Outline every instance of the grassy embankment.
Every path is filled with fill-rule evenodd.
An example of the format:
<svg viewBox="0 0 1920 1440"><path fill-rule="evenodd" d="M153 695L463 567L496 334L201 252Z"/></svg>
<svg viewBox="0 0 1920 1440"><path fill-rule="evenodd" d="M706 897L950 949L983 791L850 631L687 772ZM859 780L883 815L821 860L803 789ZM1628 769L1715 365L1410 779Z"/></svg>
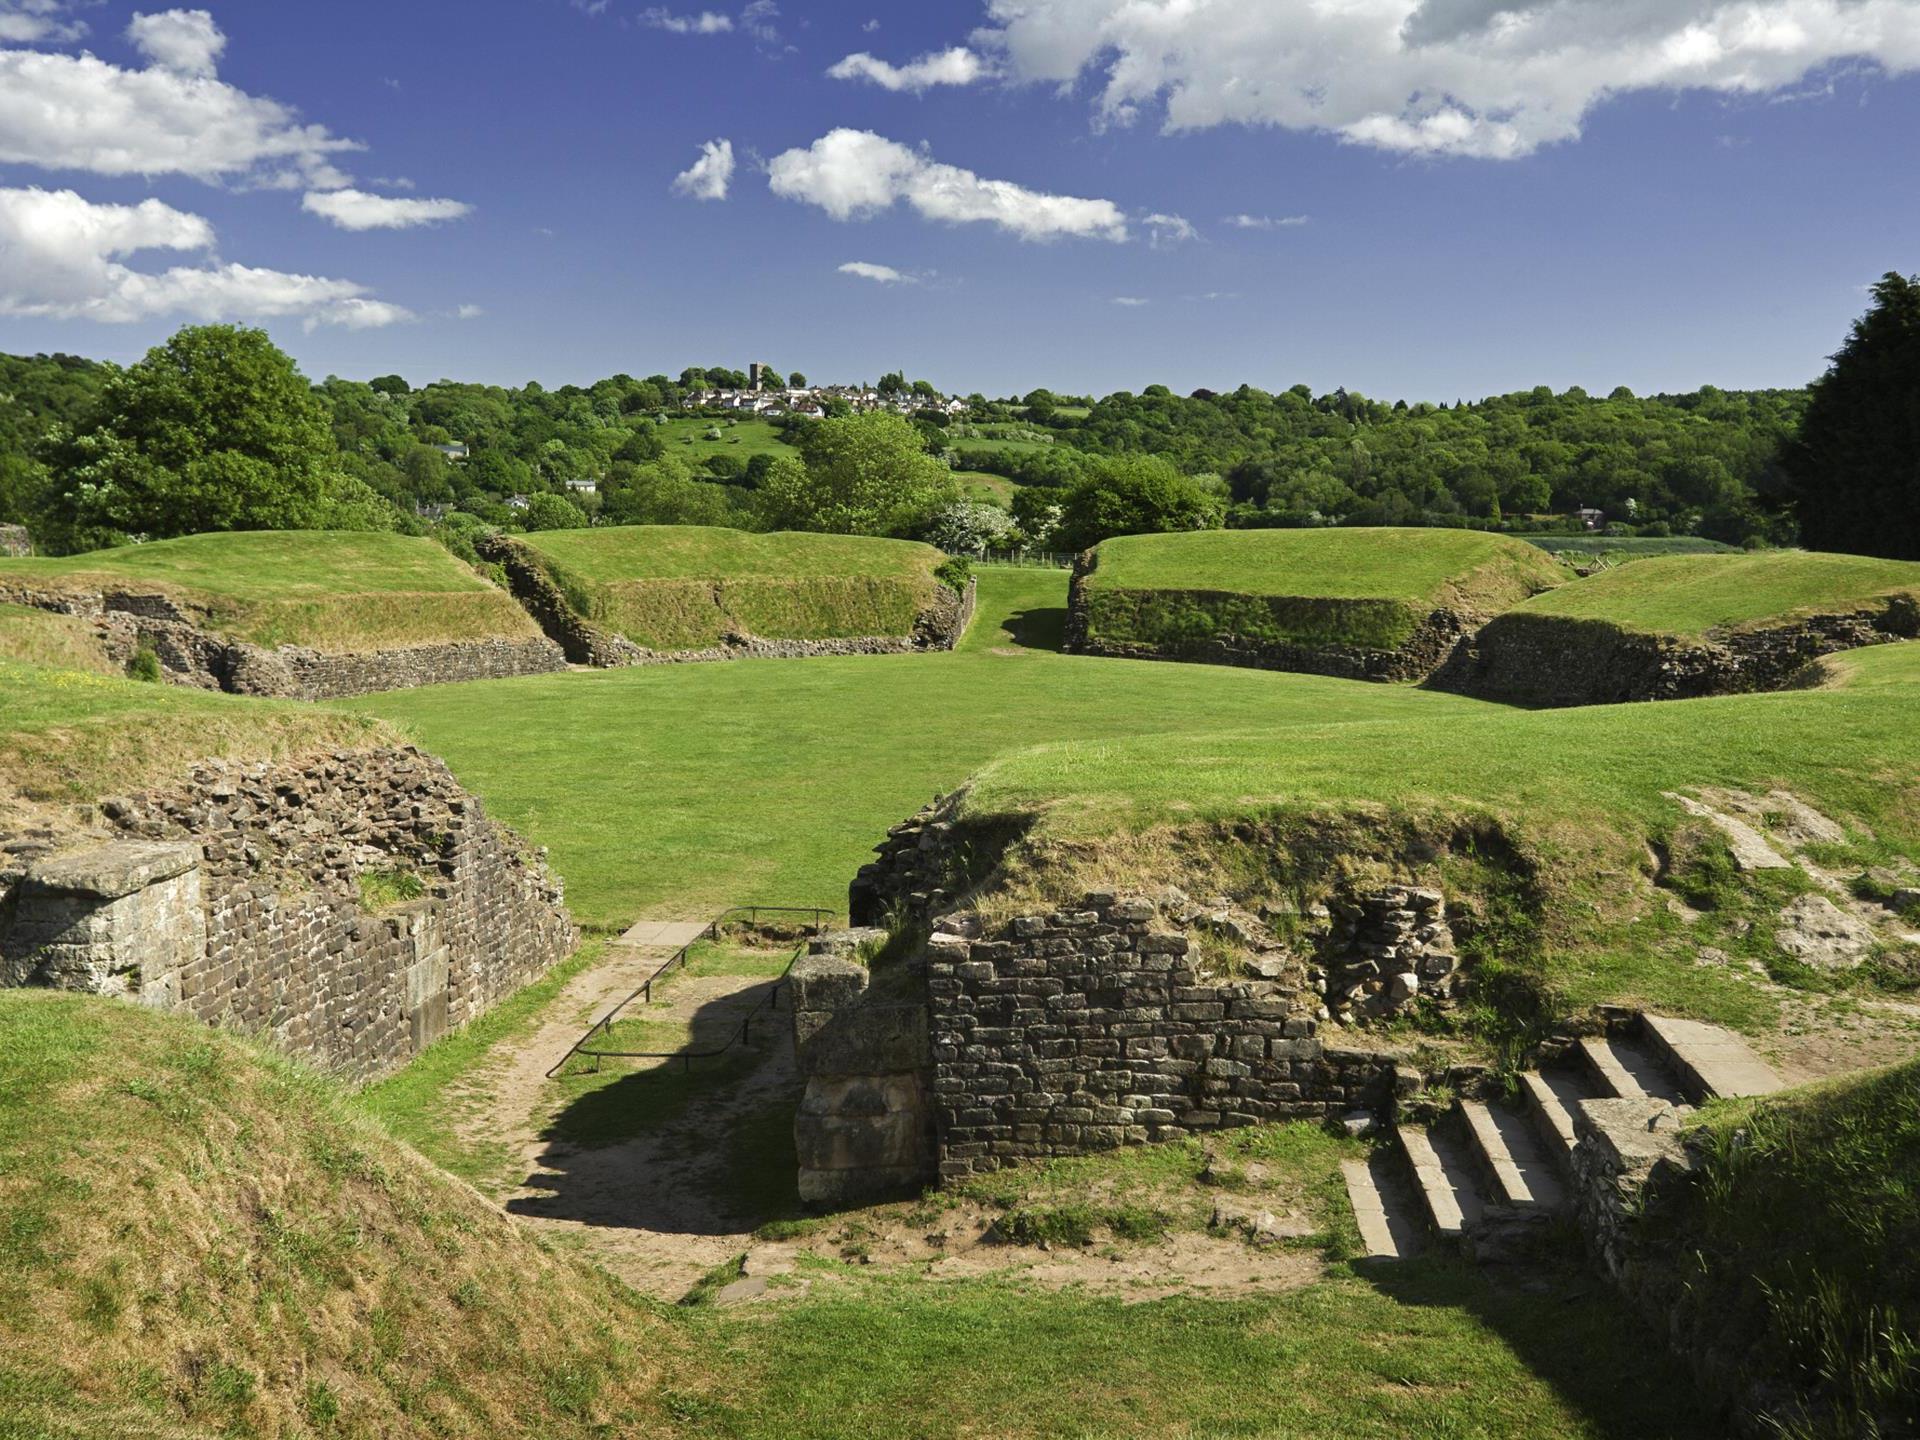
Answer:
<svg viewBox="0 0 1920 1440"><path fill-rule="evenodd" d="M119 673L106 660L87 620L32 608L0 603L0 659L47 667L105 674Z"/></svg>
<svg viewBox="0 0 1920 1440"><path fill-rule="evenodd" d="M552 577L581 616L651 649L666 651L711 647L736 631L767 639L819 639L911 634L917 615L935 598L939 584L932 574L943 558L933 547L894 540L798 533L756 534L717 527L636 526L534 533L521 538L542 557Z"/></svg>
<svg viewBox="0 0 1920 1440"><path fill-rule="evenodd" d="M199 616L209 628L264 647L288 644L335 652L501 637L527 640L539 630L509 594L485 581L432 540L394 535L329 532L242 532L193 536L67 557L0 560L0 585L9 581L55 589L121 588L168 595Z"/></svg>
<svg viewBox="0 0 1920 1440"><path fill-rule="evenodd" d="M1429 614L1442 607L1484 619L1571 577L1564 567L1537 548L1505 537L1441 529L1383 528L1373 529L1236 531L1121 537L1096 547L1097 566L1086 583L1089 631L1098 640L1174 649L1228 634L1243 641L1394 649L1406 643Z"/></svg>
<svg viewBox="0 0 1920 1440"><path fill-rule="evenodd" d="M1651 558L1613 569L1536 597L1514 608L1513 615L1603 624L1638 633L1661 634L1696 640L1714 631L1749 629L1784 623L1803 615L1849 613L1894 596L1920 597L1920 563L1801 551L1780 550L1718 555L1689 555Z"/></svg>

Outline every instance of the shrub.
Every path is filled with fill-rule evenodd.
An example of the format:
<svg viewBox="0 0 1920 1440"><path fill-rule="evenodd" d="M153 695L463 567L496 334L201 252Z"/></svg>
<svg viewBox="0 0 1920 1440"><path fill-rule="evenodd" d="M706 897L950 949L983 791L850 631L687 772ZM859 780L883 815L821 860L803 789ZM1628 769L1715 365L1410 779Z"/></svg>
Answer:
<svg viewBox="0 0 1920 1440"><path fill-rule="evenodd" d="M149 683L160 683L165 676L157 653L149 646L143 645L136 650L127 667L127 674L131 679Z"/></svg>

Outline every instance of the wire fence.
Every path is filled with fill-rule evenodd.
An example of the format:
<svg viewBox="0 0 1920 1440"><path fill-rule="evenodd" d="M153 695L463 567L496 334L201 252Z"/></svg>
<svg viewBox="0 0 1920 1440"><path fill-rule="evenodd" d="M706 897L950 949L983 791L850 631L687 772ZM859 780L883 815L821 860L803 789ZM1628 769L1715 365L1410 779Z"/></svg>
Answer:
<svg viewBox="0 0 1920 1440"><path fill-rule="evenodd" d="M1019 550L994 551L987 549L973 558L976 565L995 567L1072 569L1076 557L1071 553Z"/></svg>

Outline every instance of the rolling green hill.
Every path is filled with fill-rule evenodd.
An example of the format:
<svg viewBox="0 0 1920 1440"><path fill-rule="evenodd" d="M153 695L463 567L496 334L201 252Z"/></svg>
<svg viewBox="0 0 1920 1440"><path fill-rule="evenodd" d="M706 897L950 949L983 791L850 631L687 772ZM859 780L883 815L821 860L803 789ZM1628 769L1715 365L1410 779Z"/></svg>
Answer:
<svg viewBox="0 0 1920 1440"><path fill-rule="evenodd" d="M0 659L56 668L104 674L118 673L105 659L88 622L79 618L0 602Z"/></svg>
<svg viewBox="0 0 1920 1440"><path fill-rule="evenodd" d="M933 573L943 557L932 547L902 541L805 533L757 534L715 527L631 526L535 533L523 537L578 614L653 651L679 651L717 646L735 632L766 639L811 640L909 634L940 586Z"/></svg>
<svg viewBox="0 0 1920 1440"><path fill-rule="evenodd" d="M112 587L166 594L197 614L208 628L263 646L289 644L336 652L498 637L530 638L540 632L510 595L480 577L433 540L379 533L281 531L206 534L66 557L0 560L0 588L11 582L35 588L83 590Z"/></svg>
<svg viewBox="0 0 1920 1440"><path fill-rule="evenodd" d="M1612 623L1626 630L1698 639L1713 631L1758 628L1804 615L1849 613L1895 596L1920 596L1920 563L1801 551L1779 550L1732 554L1667 556L1635 561L1533 598L1516 607L1515 614Z"/></svg>

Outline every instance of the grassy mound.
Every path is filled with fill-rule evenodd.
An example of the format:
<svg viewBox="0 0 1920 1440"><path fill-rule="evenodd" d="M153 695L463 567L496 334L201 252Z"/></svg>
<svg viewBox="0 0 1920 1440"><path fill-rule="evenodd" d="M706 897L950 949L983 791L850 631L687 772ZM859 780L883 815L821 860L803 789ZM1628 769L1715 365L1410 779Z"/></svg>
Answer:
<svg viewBox="0 0 1920 1440"><path fill-rule="evenodd" d="M110 674L118 672L105 658L89 623L78 618L30 608L0 603L0 659L54 668Z"/></svg>
<svg viewBox="0 0 1920 1440"><path fill-rule="evenodd" d="M734 632L769 639L814 640L910 634L919 615L937 595L935 571L943 556L930 546L893 540L797 533L755 534L716 527L636 526L534 533L523 537L579 615L654 651L712 648Z"/></svg>
<svg viewBox="0 0 1920 1440"><path fill-rule="evenodd" d="M43 993L0 994L0 1431L21 1436L580 1436L653 1431L659 1420L647 1398L666 1360L667 1327L621 1287L586 1265L549 1253L504 1215L354 1114L335 1086L231 1037L126 1004Z"/></svg>
<svg viewBox="0 0 1920 1440"><path fill-rule="evenodd" d="M79 669L56 669L0 659L0 798L10 789L31 800L88 800L173 778L195 759L280 760L343 747L397 743L391 730L362 716L281 702L253 700L124 679Z"/></svg>
<svg viewBox="0 0 1920 1440"><path fill-rule="evenodd" d="M1470 618L1485 618L1567 578L1566 569L1536 547L1505 537L1441 529L1381 528L1371 529L1233 531L1121 537L1096 547L1096 567L1083 583L1088 638L1098 641L1174 649L1224 635L1243 642L1307 646L1348 646L1390 651L1406 644L1433 610L1450 609Z"/></svg>
<svg viewBox="0 0 1920 1440"><path fill-rule="evenodd" d="M0 587L12 582L37 588L83 590L111 587L168 595L200 618L208 628L261 646L297 645L334 653L502 637L524 640L538 635L537 627L506 592L488 583L430 539L375 533L286 531L206 534L68 557L0 560Z"/></svg>
<svg viewBox="0 0 1920 1440"><path fill-rule="evenodd" d="M1532 598L1514 609L1516 615L1603 622L1638 633L1700 640L1711 632L1759 629L1815 614L1848 614L1897 596L1920 597L1920 563L1800 551L1766 551L1750 553L1665 556L1636 561Z"/></svg>
<svg viewBox="0 0 1920 1440"><path fill-rule="evenodd" d="M1671 1211L1657 1212L1661 1231L1679 1241L1698 1273L1688 1277L1713 1307L1702 1323L1743 1357L1743 1367L1754 1380L1788 1383L1814 1399L1814 1417L1780 1417L1786 1435L1889 1435L1910 1433L1920 1414L1920 1061L1766 1100L1715 1107L1694 1131L1701 1162Z"/></svg>

